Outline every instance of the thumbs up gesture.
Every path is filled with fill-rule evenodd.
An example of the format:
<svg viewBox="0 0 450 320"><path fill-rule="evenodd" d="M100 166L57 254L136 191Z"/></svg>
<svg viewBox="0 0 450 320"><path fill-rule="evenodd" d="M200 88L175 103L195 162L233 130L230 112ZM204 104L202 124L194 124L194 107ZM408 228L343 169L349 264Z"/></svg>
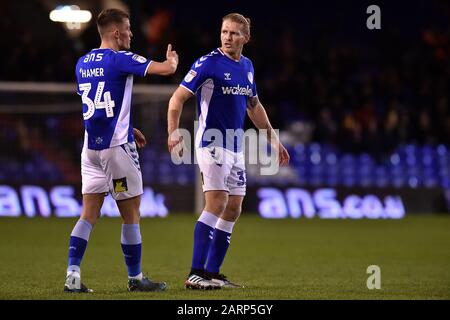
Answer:
<svg viewBox="0 0 450 320"><path fill-rule="evenodd" d="M166 58L170 65L174 68L174 73L176 69L179 61L178 55L175 50L174 52L172 49L172 45L170 44L168 44L166 55Z"/></svg>

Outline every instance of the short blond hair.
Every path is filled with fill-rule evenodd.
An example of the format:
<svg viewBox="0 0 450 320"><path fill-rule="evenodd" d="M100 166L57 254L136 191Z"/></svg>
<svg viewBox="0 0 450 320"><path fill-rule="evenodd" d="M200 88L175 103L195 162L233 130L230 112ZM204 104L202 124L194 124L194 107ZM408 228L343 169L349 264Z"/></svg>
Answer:
<svg viewBox="0 0 450 320"><path fill-rule="evenodd" d="M245 17L242 15L238 13L232 13L228 14L222 18L222 22L226 20L229 20L233 22L241 24L244 34L250 38L250 32L251 22L250 18Z"/></svg>

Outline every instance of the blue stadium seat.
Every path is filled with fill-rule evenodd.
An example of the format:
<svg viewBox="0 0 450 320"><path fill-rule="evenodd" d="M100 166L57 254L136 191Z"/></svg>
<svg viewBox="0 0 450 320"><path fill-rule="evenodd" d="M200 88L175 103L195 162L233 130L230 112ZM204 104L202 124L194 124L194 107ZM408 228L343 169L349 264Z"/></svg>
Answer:
<svg viewBox="0 0 450 320"><path fill-rule="evenodd" d="M416 187L420 186L420 180L416 177L412 176L408 178L407 183L408 187L413 188L418 188Z"/></svg>
<svg viewBox="0 0 450 320"><path fill-rule="evenodd" d="M327 152L325 156L325 161L327 164L332 166L337 164L338 162L338 155L336 153L332 152Z"/></svg>
<svg viewBox="0 0 450 320"><path fill-rule="evenodd" d="M389 180L388 175L386 168L382 166L377 166L379 167L376 167L374 175L375 175L375 182L376 186L381 187L387 186L389 184Z"/></svg>
<svg viewBox="0 0 450 320"><path fill-rule="evenodd" d="M340 159L340 163L343 164L348 165L346 164L351 164L351 165L355 164L355 157L351 154L344 154Z"/></svg>
<svg viewBox="0 0 450 320"><path fill-rule="evenodd" d="M441 187L448 189L450 189L450 177L442 177L440 183Z"/></svg>
<svg viewBox="0 0 450 320"><path fill-rule="evenodd" d="M350 175L345 177L344 177L342 181L342 184L347 187L351 187L355 186L356 182L356 178L354 176Z"/></svg>
<svg viewBox="0 0 450 320"><path fill-rule="evenodd" d="M358 167L358 171L360 176L372 176L372 174L374 170L375 167L372 165L365 164Z"/></svg>
<svg viewBox="0 0 450 320"><path fill-rule="evenodd" d="M338 186L339 182L339 179L338 175L329 174L328 176L327 174L324 180L324 181L326 185L334 187L334 186Z"/></svg>
<svg viewBox="0 0 450 320"><path fill-rule="evenodd" d="M325 180L321 174L317 175L318 174L312 174L309 179L309 182L312 186L316 186L315 187L324 185Z"/></svg>
<svg viewBox="0 0 450 320"><path fill-rule="evenodd" d="M449 152L448 149L449 148L445 145L442 144L437 146L436 151L438 156L448 156Z"/></svg>
<svg viewBox="0 0 450 320"><path fill-rule="evenodd" d="M373 165L374 163L374 159L370 155L366 153L363 153L359 155L358 160L359 165Z"/></svg>

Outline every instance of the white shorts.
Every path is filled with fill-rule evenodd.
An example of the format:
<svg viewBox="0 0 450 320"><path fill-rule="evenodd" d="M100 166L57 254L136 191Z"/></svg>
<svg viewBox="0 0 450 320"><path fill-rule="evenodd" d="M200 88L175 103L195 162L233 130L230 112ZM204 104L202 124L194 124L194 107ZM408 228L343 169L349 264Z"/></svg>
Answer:
<svg viewBox="0 0 450 320"><path fill-rule="evenodd" d="M203 192L215 190L222 190L227 191L230 195L245 196L246 190L246 182L245 161L244 154L241 152L236 153L221 147L205 147L196 149L196 155L202 178Z"/></svg>
<svg viewBox="0 0 450 320"><path fill-rule="evenodd" d="M91 150L84 146L82 151L81 162L82 190L82 194L101 193L110 193L115 200L122 200L134 197L143 194L142 177L139 162L139 157L137 151L135 142L133 142L102 150Z"/></svg>

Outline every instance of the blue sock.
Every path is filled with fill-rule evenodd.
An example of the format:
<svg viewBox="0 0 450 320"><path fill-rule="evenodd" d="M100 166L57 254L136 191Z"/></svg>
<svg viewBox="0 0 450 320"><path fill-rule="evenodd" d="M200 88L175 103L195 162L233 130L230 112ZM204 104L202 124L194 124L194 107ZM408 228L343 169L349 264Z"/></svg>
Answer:
<svg viewBox="0 0 450 320"><path fill-rule="evenodd" d="M191 265L192 269L204 270L207 257L210 246L215 225L218 219L215 215L206 211L203 211L198 220L195 227L194 234L193 256Z"/></svg>
<svg viewBox="0 0 450 320"><path fill-rule="evenodd" d="M80 272L80 267L82 259L86 249L90 234L92 230L92 226L87 220L79 219L71 233L69 244L68 265L67 271L69 272L73 271Z"/></svg>
<svg viewBox="0 0 450 320"><path fill-rule="evenodd" d="M125 261L128 271L128 277L135 277L141 273L141 259L142 243L140 231L139 224L122 224L121 243L122 250L124 255Z"/></svg>
<svg viewBox="0 0 450 320"><path fill-rule="evenodd" d="M234 222L227 221L222 219L219 219L216 225L215 232L214 230L213 238L208 255L207 262L206 271L213 273L218 273L223 263L226 254L229 247L232 230Z"/></svg>

